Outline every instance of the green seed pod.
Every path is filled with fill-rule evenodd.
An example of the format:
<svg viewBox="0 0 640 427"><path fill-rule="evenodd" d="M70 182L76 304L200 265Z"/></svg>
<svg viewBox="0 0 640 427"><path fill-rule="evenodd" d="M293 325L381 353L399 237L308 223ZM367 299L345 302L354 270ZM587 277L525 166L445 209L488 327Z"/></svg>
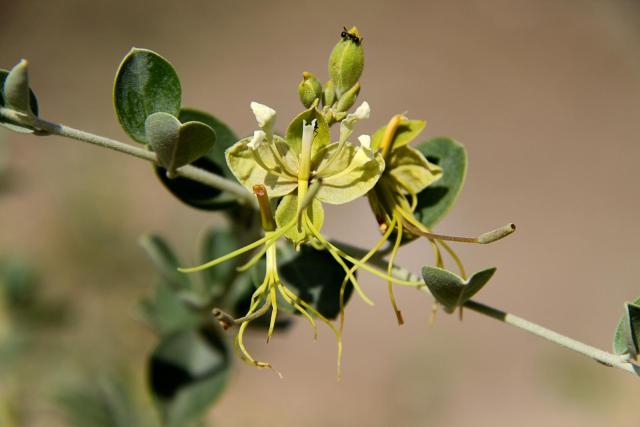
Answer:
<svg viewBox="0 0 640 427"><path fill-rule="evenodd" d="M330 56L328 69L331 77L334 83L337 96L340 97L357 83L362 73L364 65L364 52L362 44L362 37L355 26L348 31L342 31L342 38L334 48Z"/></svg>
<svg viewBox="0 0 640 427"><path fill-rule="evenodd" d="M337 103L335 110L338 112L345 112L349 110L355 103L361 87L360 83L356 83L352 88L341 96Z"/></svg>
<svg viewBox="0 0 640 427"><path fill-rule="evenodd" d="M303 79L298 86L298 91L300 99L303 104L305 108L309 108L313 103L317 99L321 98L322 94L322 87L320 81L312 73L304 71L303 74Z"/></svg>
<svg viewBox="0 0 640 427"><path fill-rule="evenodd" d="M333 82L333 80L329 80L325 85L324 87L322 101L323 101L323 105L329 107L333 105L335 103L336 99L335 86Z"/></svg>

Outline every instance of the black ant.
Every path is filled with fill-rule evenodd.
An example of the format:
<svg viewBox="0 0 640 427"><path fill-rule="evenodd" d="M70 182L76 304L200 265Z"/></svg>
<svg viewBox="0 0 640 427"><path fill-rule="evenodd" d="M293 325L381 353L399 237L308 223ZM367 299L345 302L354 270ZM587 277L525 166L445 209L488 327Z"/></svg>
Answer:
<svg viewBox="0 0 640 427"><path fill-rule="evenodd" d="M314 129L313 133L315 137L316 136L318 135L318 125L317 121L315 121L314 125Z"/></svg>
<svg viewBox="0 0 640 427"><path fill-rule="evenodd" d="M341 37L344 39L349 39L355 43L357 46L361 43L363 39L354 34L352 34L348 31L346 27L343 27L343 31L341 33Z"/></svg>

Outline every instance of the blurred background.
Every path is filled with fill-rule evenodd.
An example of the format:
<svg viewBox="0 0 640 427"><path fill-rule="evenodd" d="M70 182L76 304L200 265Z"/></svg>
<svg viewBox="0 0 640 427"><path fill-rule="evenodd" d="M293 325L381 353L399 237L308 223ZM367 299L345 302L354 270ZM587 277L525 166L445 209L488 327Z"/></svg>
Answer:
<svg viewBox="0 0 640 427"><path fill-rule="evenodd" d="M423 137L450 135L466 145L471 163L461 199L437 231L474 235L513 220L518 226L517 234L491 246L457 246L470 271L495 265L499 272L478 299L607 350L623 303L640 295L636 268L640 255L638 218L640 170L640 4L634 0L350 1L166 1L0 1L0 67L9 68L21 58L29 58L31 83L39 98L41 117L125 141L111 104L112 81L120 61L132 46L153 49L172 61L182 80L184 105L205 109L228 123L240 136L250 134L256 126L248 104L254 100L276 108L281 129L301 109L295 88L305 69L327 80L326 62L343 26L357 25L364 37L366 63L360 100L368 100L373 114L357 131L372 132L398 112L429 121ZM468 311L463 321L440 313L433 328L427 325L432 300L407 288L395 291L407 323L398 328L382 280L362 274L364 285L377 304L370 308L355 297L348 308L342 382L335 382L335 341L326 328L316 343L302 321L266 345L262 334L249 340L255 354L284 372L284 379L237 362L228 389L208 417L217 426L426 426L497 425L638 426L639 379L605 367L518 330ZM55 306L30 330L38 345L0 368L0 398L20 408L26 426L63 426L66 422L55 403L63 391L115 373L133 387L141 407L152 407L144 383L145 360L156 339L132 314L138 298L150 293L155 273L136 239L146 232L162 232L186 260L194 260L196 239L201 229L224 220L222 216L198 211L181 204L162 188L147 163L58 137L38 138L0 131L3 183L0 195L0 259L22 259L38 272L43 302ZM354 205L328 208L325 234L368 246L378 238L364 198ZM400 252L401 263L414 270L433 260L429 245L416 241Z"/></svg>

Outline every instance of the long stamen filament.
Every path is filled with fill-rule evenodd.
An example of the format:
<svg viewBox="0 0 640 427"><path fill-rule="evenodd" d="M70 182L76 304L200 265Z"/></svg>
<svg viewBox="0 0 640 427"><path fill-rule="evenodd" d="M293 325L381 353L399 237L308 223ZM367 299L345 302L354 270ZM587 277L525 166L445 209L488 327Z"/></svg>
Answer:
<svg viewBox="0 0 640 427"><path fill-rule="evenodd" d="M396 238L394 246L389 257L388 265L387 270L387 275L391 277L394 264L395 258L400 247L402 240L402 234L403 228L400 223L397 227ZM397 321L399 325L402 325L404 322L402 314L397 305L393 289L393 284L390 279L388 282L388 291L391 303L393 308L396 315ZM395 216L394 214L394 219L398 219Z"/></svg>
<svg viewBox="0 0 640 427"><path fill-rule="evenodd" d="M307 225L315 236L325 247L329 252L334 251L338 258L343 258L365 270L373 274L386 280L390 280L397 285L416 287L414 286L424 286L424 281L409 281L395 278L384 273L366 263L363 263L359 260L345 253L325 239L316 229L311 222L307 222Z"/></svg>
<svg viewBox="0 0 640 427"><path fill-rule="evenodd" d="M380 248L389 238L392 233L397 221L396 217L394 216L390 225L384 234L375 245L371 248L367 254L360 259L360 262L364 263L368 261L371 257L377 253ZM348 281L349 275L347 275L343 281L341 285L340 292L340 329L342 332L344 325L344 294ZM354 265L350 270L350 276L357 270L358 266Z"/></svg>
<svg viewBox="0 0 640 427"><path fill-rule="evenodd" d="M269 148L276 161L276 162L282 169L286 174L290 175L290 177L297 178L297 174L289 168L287 164L284 160L279 151L277 147L274 142L274 144L269 144Z"/></svg>

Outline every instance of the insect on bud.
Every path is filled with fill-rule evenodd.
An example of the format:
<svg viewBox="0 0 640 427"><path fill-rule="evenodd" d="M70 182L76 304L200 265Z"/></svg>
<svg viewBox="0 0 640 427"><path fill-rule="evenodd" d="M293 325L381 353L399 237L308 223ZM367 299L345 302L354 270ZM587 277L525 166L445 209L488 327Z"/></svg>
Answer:
<svg viewBox="0 0 640 427"><path fill-rule="evenodd" d="M345 112L349 110L355 103L358 95L360 91L361 87L360 83L356 83L352 88L341 96L337 103L336 108L335 108L337 112Z"/></svg>
<svg viewBox="0 0 640 427"><path fill-rule="evenodd" d="M328 68L329 74L335 85L336 94L339 98L354 86L358 81L362 73L364 65L364 52L362 44L362 38L356 27L352 27L349 31L345 28L341 35L341 39L334 48L330 56Z"/></svg>
<svg viewBox="0 0 640 427"><path fill-rule="evenodd" d="M301 101L306 108L310 107L316 99L322 98L322 86L320 82L314 74L305 71L303 74L303 79L298 86L298 93Z"/></svg>

